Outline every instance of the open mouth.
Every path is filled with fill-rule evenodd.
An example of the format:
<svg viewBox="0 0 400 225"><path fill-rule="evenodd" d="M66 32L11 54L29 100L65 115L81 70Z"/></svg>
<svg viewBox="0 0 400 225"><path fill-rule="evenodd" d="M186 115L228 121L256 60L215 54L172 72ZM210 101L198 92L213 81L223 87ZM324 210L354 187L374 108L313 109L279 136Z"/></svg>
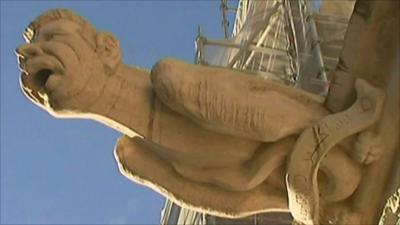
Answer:
<svg viewBox="0 0 400 225"><path fill-rule="evenodd" d="M38 103L40 104L38 105L44 105L45 101L45 99L36 91L26 86L22 80L21 81L21 87L23 91L29 99L33 100L33 102Z"/></svg>
<svg viewBox="0 0 400 225"><path fill-rule="evenodd" d="M51 75L54 74L52 73L54 72L49 69L40 69L35 75L34 73L33 84L37 89L35 90L41 90L45 88L46 83Z"/></svg>
<svg viewBox="0 0 400 225"><path fill-rule="evenodd" d="M27 95L33 100L42 105L46 105L46 104L48 100L48 95L50 91L46 86L46 84L51 76L55 74L54 73L53 70L47 68L43 68L38 70L35 72L23 74L21 78L25 77L25 79L22 79L22 88Z"/></svg>
<svg viewBox="0 0 400 225"><path fill-rule="evenodd" d="M39 104L44 105L49 102L49 98L52 93L57 87L60 81L60 76L63 74L64 68L63 64L51 55L38 55L40 56L28 57L20 57L19 55L18 61L21 72L22 72L20 80L21 87L28 98Z"/></svg>

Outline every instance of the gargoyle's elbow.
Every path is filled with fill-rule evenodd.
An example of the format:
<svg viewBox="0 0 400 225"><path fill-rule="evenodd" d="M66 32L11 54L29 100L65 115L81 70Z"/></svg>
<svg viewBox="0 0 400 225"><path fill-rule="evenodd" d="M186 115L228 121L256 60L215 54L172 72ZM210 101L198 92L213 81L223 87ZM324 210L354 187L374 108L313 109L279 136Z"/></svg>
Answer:
<svg viewBox="0 0 400 225"><path fill-rule="evenodd" d="M162 59L155 63L151 70L150 76L152 84L155 85L159 83L161 83L167 79L169 78L167 77L171 74L173 66L172 65L172 60L170 59Z"/></svg>
<svg viewBox="0 0 400 225"><path fill-rule="evenodd" d="M150 75L151 82L154 90L159 97L164 97L169 96L170 89L172 88L171 78L168 76L171 76L171 67L170 63L168 59L164 59L159 61L152 67Z"/></svg>

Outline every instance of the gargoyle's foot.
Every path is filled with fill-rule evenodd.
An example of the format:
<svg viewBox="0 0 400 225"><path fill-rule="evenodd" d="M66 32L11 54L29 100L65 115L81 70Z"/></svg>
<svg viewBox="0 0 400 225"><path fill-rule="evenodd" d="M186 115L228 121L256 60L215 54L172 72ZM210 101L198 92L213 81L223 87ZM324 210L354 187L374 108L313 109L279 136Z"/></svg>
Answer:
<svg viewBox="0 0 400 225"><path fill-rule="evenodd" d="M382 154L382 150L383 150L381 137L377 134L376 133L375 135L373 131L365 130L367 131L360 132L357 136L356 140L354 144L354 148L351 152L351 154L354 160L360 163L365 164L369 164L379 159Z"/></svg>

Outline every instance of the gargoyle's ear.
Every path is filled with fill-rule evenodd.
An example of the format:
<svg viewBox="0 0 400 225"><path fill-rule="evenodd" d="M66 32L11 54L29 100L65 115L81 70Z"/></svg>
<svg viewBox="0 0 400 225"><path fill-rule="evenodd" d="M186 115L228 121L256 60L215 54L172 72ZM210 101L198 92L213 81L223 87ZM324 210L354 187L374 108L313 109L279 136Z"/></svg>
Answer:
<svg viewBox="0 0 400 225"><path fill-rule="evenodd" d="M96 39L97 44L96 51L103 64L107 71L111 74L113 74L120 63L121 61L121 53L118 39L114 37L111 33L103 32L101 32L97 34Z"/></svg>

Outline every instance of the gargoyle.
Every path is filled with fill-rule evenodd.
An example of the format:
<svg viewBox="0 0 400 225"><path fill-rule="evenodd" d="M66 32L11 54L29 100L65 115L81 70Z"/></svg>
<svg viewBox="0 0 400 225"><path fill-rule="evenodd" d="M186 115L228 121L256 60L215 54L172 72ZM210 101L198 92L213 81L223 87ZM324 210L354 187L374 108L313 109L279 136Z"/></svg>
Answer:
<svg viewBox="0 0 400 225"><path fill-rule="evenodd" d="M357 101L347 110L333 115L325 109L320 97L303 91L271 82L242 72L221 68L194 65L171 59L161 60L149 71L123 64L118 41L112 34L98 31L79 15L64 9L55 9L44 13L30 24L24 34L28 43L16 49L21 70L21 87L28 98L54 116L61 118L84 118L96 120L123 133L116 145L115 154L121 172L132 180L150 187L181 205L223 216L238 217L261 212L290 210L297 213L296 204L305 204L298 215L307 217L301 221L318 222L319 192L324 203L339 203L350 197L360 182L361 168L347 153L345 144L338 144L342 140L367 128L377 120L382 106L384 97L381 91L361 79L356 82ZM287 193L301 199L298 203L287 201ZM288 191L285 184L286 171ZM286 160L290 154L287 166Z"/></svg>

